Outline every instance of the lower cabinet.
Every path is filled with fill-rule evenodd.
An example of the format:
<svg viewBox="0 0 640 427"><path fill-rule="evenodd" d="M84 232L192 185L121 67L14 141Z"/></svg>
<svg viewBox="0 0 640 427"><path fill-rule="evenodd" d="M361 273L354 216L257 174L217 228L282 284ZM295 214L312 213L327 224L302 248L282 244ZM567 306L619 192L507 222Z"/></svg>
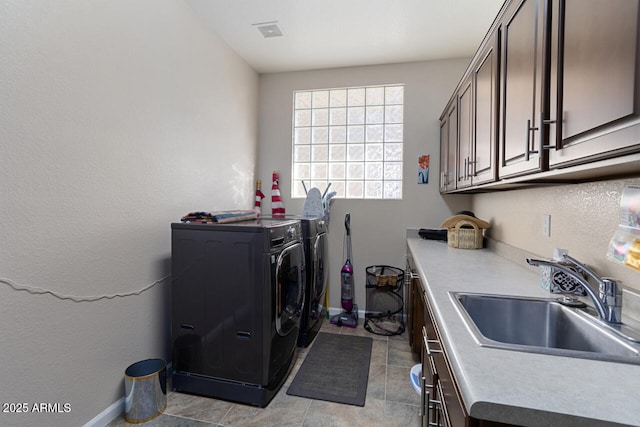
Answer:
<svg viewBox="0 0 640 427"><path fill-rule="evenodd" d="M434 321L425 294L425 324L422 329L422 368L423 376L422 419L422 426L456 427L461 426L476 426L468 415L464 406L453 375L449 366L447 358L441 343L439 334Z"/></svg>
<svg viewBox="0 0 640 427"><path fill-rule="evenodd" d="M424 291L420 280L416 276L415 283L421 291L421 300L424 315L421 330L413 330L413 336L418 336L421 344L418 351L414 346L413 351L421 353L422 371L421 383L422 387L420 415L422 427L503 427L511 425L497 422L475 419L469 415L462 399L461 394L450 364L450 360L442 343L437 323L430 308L428 297ZM410 324L410 329L417 323Z"/></svg>
<svg viewBox="0 0 640 427"><path fill-rule="evenodd" d="M423 344L421 357L422 365L421 388L422 388L420 412L421 420L421 426L426 427L435 423L434 403L437 399L436 394L436 384L437 380L436 369L433 360L428 353L429 349L427 340L428 340L425 328L423 327L421 336Z"/></svg>
<svg viewBox="0 0 640 427"><path fill-rule="evenodd" d="M407 326L410 346L414 354L419 354L422 344L421 329L424 323L424 306L422 285L420 283L418 275L412 265L409 257L407 260L406 275L405 298L407 310Z"/></svg>

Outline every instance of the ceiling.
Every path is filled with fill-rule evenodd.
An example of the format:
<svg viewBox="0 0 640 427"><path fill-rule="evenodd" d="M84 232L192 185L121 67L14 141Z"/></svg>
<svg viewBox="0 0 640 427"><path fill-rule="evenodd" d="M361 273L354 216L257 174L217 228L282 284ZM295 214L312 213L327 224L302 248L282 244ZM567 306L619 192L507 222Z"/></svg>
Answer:
<svg viewBox="0 0 640 427"><path fill-rule="evenodd" d="M470 57L474 54L505 0L185 0L208 27L215 32L259 73L268 73L417 61L437 59ZM276 22L283 36L264 38L255 24Z"/></svg>

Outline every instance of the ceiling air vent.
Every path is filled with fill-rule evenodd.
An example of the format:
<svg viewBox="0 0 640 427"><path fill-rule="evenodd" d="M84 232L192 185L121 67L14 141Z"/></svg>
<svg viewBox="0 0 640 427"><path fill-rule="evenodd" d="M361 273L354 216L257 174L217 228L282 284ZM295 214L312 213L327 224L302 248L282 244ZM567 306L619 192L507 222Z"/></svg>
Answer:
<svg viewBox="0 0 640 427"><path fill-rule="evenodd" d="M253 24L262 34L264 38L279 37L284 36L277 24L277 20L272 22L268 22Z"/></svg>

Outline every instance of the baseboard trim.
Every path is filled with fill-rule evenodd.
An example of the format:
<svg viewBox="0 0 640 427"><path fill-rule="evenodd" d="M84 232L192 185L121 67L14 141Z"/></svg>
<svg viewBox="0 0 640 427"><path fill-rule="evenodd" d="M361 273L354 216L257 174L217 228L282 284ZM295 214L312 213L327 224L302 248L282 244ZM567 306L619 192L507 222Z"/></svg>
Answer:
<svg viewBox="0 0 640 427"><path fill-rule="evenodd" d="M328 312L329 310L329 316L331 317L335 315L339 314L343 311L342 308L329 307ZM358 318L363 320L364 322L366 311L367 310L360 310L359 308L358 313ZM397 316L401 316L399 318L404 322L406 322L406 315L403 313L398 313Z"/></svg>
<svg viewBox="0 0 640 427"><path fill-rule="evenodd" d="M86 423L83 427L104 427L114 420L124 412L124 397L115 402L106 409L94 417L93 419Z"/></svg>
<svg viewBox="0 0 640 427"><path fill-rule="evenodd" d="M344 311L342 310L344 309L340 308L329 307L329 313L330 317L341 313ZM366 311L367 310L360 310L359 308L358 313L358 318L364 319Z"/></svg>

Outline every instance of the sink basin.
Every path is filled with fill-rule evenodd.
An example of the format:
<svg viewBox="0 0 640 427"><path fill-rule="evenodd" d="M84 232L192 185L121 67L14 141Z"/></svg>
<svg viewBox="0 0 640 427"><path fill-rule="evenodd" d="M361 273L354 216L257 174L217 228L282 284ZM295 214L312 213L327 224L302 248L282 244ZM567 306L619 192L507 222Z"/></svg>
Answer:
<svg viewBox="0 0 640 427"><path fill-rule="evenodd" d="M513 296L470 293L450 292L450 296L475 339L481 346L565 356L640 364L640 345L624 339L582 310L561 305L554 299L517 297Z"/></svg>

